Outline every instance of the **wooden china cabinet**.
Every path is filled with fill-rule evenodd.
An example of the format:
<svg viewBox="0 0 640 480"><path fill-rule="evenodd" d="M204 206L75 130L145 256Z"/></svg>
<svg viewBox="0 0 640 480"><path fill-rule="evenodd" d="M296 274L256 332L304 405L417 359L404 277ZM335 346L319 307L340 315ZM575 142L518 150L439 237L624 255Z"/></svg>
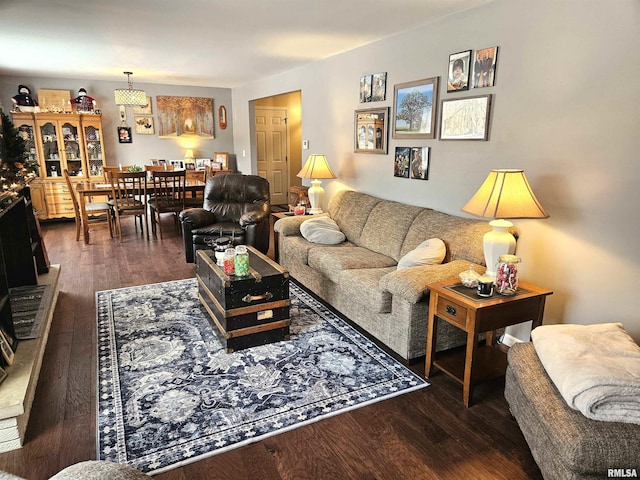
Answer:
<svg viewBox="0 0 640 480"><path fill-rule="evenodd" d="M74 218L72 198L64 180L63 170L67 169L72 179L83 180L91 179L96 180L103 178L103 167L106 163L101 116L96 114L56 113L26 113L14 112L12 115L14 124L26 142L27 151L32 159L36 159L40 165L39 177L31 183L32 201L39 219Z"/></svg>

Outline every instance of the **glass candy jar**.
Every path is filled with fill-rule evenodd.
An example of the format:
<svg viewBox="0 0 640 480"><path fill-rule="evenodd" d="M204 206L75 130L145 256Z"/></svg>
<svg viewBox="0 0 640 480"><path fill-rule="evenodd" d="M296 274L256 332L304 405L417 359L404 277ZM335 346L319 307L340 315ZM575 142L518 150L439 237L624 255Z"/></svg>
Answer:
<svg viewBox="0 0 640 480"><path fill-rule="evenodd" d="M249 255L247 249L245 245L238 245L235 249L235 275L241 277L249 275Z"/></svg>
<svg viewBox="0 0 640 480"><path fill-rule="evenodd" d="M224 254L223 261L223 269L225 274L230 275L235 275L235 255L236 253L235 248L231 247L226 249Z"/></svg>
<svg viewBox="0 0 640 480"><path fill-rule="evenodd" d="M474 265L470 264L469 269L460 273L459 276L463 285L468 288L475 288L477 287L480 276L475 270Z"/></svg>
<svg viewBox="0 0 640 480"><path fill-rule="evenodd" d="M499 263L496 274L495 287L496 291L500 294L510 296L516 293L518 286L518 269L517 265L521 260L518 256L506 254L499 257Z"/></svg>

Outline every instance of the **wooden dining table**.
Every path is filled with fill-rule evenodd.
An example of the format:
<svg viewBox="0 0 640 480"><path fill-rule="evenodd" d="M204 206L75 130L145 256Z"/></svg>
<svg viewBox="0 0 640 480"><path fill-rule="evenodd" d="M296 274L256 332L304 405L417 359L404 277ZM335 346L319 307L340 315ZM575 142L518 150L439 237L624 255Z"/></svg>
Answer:
<svg viewBox="0 0 640 480"><path fill-rule="evenodd" d="M84 243L89 245L89 233L88 214L85 207L88 198L96 196L110 196L112 192L111 184L103 181L82 181L76 184L76 188L79 198L79 204L82 221ZM195 198L198 193L204 192L205 182L197 179L186 180L185 187L186 194L190 194ZM153 191L153 183L147 180L147 189L148 193Z"/></svg>

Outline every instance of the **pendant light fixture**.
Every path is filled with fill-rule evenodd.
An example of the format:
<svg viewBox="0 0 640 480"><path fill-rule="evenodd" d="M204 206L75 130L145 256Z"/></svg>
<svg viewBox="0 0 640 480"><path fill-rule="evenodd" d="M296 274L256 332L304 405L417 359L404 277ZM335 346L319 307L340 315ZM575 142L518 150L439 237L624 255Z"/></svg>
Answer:
<svg viewBox="0 0 640 480"><path fill-rule="evenodd" d="M134 73L125 71L124 73L127 77L128 89L117 89L114 91L115 101L116 105L133 106L143 106L147 104L147 98L145 93L143 90L133 89L132 83L130 76Z"/></svg>

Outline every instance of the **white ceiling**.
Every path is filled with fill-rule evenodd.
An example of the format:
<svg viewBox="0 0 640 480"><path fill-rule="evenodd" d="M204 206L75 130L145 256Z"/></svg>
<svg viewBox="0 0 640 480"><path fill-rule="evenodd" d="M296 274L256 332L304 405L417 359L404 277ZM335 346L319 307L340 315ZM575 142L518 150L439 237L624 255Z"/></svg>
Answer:
<svg viewBox="0 0 640 480"><path fill-rule="evenodd" d="M491 0L91 0L0 0L0 74L103 80L127 80L122 71L132 71L134 87L137 82L195 86L232 87L263 77L269 76L367 44L415 28L456 12L476 7Z"/></svg>

